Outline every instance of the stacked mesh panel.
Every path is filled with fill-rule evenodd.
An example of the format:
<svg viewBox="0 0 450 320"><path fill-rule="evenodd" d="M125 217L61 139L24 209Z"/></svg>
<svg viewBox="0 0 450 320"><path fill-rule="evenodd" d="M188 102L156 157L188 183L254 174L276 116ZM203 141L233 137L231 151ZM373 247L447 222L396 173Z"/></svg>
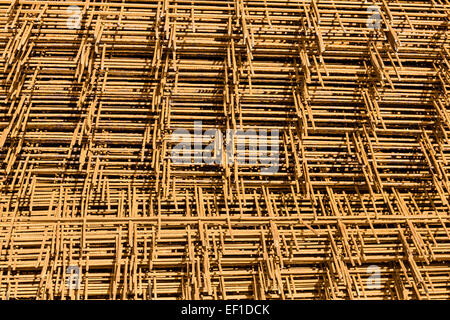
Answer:
<svg viewBox="0 0 450 320"><path fill-rule="evenodd" d="M0 297L6 299L450 299L449 133L450 79L449 1L252 0L68 1L0 0ZM277 132L276 148L263 154L249 145L238 155L235 147L225 153L228 132L246 131L250 141L261 141L260 132ZM222 160L212 163L195 160L212 144L212 152ZM181 141L192 143L180 159L172 155ZM206 131L218 131L223 138L214 140Z"/></svg>

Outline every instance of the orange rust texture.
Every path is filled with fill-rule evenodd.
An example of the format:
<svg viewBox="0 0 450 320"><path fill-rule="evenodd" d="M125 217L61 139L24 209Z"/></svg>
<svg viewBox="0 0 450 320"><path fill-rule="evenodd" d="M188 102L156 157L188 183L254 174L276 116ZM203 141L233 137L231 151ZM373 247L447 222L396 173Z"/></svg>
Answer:
<svg viewBox="0 0 450 320"><path fill-rule="evenodd" d="M240 0L80 1L1 0L0 11L0 299L161 299L425 299L450 298L449 133L450 76L449 1ZM202 121L203 129L234 130L280 130L279 170L273 175L261 174L262 163L175 164L170 154L177 142L172 133L177 129L194 130L194 121ZM76 289L67 284L70 267L77 267L81 274ZM71 28L76 10L68 6L77 6L81 15L80 28ZM379 11L380 28L371 28L374 5Z"/></svg>

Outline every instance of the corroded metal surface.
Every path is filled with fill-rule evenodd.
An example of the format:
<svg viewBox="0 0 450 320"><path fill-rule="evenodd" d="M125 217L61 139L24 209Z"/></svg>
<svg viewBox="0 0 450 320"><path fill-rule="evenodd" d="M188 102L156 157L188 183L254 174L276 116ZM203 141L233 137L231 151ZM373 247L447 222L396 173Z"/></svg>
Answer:
<svg viewBox="0 0 450 320"><path fill-rule="evenodd" d="M450 77L449 1L346 1L342 0L186 1L44 1L0 1L0 297L4 299L160 299L358 299L450 299L449 131ZM234 144L238 130L244 132L248 142L240 151Z"/></svg>

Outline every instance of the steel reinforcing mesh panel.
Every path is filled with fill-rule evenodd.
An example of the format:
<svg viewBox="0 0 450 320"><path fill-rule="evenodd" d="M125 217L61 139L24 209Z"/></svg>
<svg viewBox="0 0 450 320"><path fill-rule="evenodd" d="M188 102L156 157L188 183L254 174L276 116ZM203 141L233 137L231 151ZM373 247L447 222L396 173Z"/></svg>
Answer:
<svg viewBox="0 0 450 320"><path fill-rule="evenodd" d="M0 11L0 298L7 299L362 299L450 299L450 206L449 202L450 120L450 5L449 1L243 0L75 1L1 0Z"/></svg>

